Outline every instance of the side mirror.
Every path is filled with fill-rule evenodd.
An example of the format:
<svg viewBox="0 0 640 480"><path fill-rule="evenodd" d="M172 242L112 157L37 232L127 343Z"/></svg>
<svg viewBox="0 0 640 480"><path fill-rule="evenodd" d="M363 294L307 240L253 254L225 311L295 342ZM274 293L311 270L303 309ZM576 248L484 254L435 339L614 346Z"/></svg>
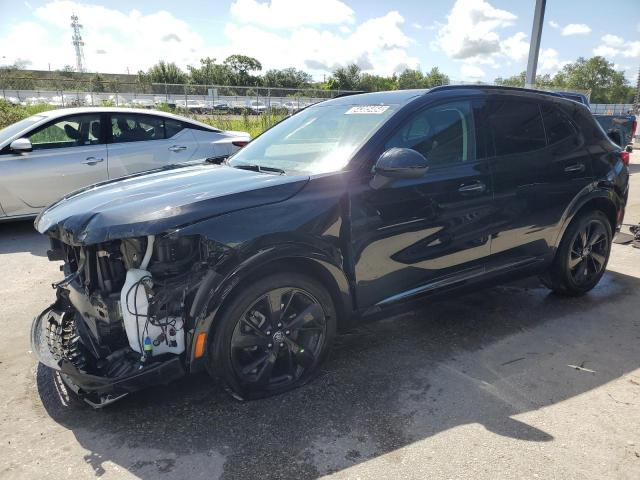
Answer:
<svg viewBox="0 0 640 480"><path fill-rule="evenodd" d="M16 153L20 153L31 152L33 148L32 144L28 138L19 138L10 143L10 149Z"/></svg>
<svg viewBox="0 0 640 480"><path fill-rule="evenodd" d="M409 148L400 148L394 147L385 151L378 159L373 169L374 177L371 184L372 188L380 188L385 186L395 179L413 179L422 177L427 171L429 167L426 157L417 151Z"/></svg>

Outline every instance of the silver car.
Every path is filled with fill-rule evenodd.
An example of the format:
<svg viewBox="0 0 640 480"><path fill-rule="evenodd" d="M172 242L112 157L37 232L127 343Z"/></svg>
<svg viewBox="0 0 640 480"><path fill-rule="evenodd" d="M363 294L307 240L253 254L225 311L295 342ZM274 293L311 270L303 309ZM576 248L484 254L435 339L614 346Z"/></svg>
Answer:
<svg viewBox="0 0 640 480"><path fill-rule="evenodd" d="M172 164L193 161L210 157L223 157L232 154L250 140L249 134L244 132L222 131L200 122L165 112L123 108L94 108L88 107L53 110L32 116L0 130L0 221L34 216L43 208L70 192L94 183Z"/></svg>

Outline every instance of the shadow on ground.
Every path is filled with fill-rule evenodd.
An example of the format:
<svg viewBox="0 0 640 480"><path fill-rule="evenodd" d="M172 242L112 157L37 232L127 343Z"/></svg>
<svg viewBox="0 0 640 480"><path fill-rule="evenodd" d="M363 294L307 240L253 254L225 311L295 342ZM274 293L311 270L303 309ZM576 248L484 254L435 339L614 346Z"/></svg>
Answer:
<svg viewBox="0 0 640 480"><path fill-rule="evenodd" d="M47 238L36 231L32 221L8 222L0 225L0 237L2 240L0 243L0 254L8 254L22 252L29 252L33 255L46 257L46 252L49 247Z"/></svg>
<svg viewBox="0 0 640 480"><path fill-rule="evenodd" d="M554 439L549 433L512 418L518 414L551 405L593 389L640 367L638 348L640 299L636 300L640 279L609 272L597 288L582 299L568 299L550 295L533 280L491 289L423 307L403 315L366 326L337 338L337 345L321 376L306 387L271 399L241 403L230 398L204 375L193 376L166 387L151 388L98 412L62 398L48 369L38 368L37 389L45 409L54 420L72 430L80 445L91 452L84 459L100 477L108 461L143 478L314 478L322 474L338 471L460 425L478 422L491 432L529 442L546 442ZM594 371L577 370L567 365L577 365Z"/></svg>

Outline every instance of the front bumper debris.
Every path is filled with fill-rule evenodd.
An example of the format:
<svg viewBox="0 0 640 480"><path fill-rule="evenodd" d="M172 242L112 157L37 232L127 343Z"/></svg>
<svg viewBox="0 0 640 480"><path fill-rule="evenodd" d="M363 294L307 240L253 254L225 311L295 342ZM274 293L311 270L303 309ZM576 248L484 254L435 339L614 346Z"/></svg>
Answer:
<svg viewBox="0 0 640 480"><path fill-rule="evenodd" d="M55 310L55 304L45 310L34 319L31 330L31 346L33 352L41 363L59 373L66 386L72 390L94 408L100 408L121 398L132 392L154 385L167 384L185 375L186 371L179 356L165 361L151 364L145 367L138 372L121 377L113 378L94 375L79 371L72 363L64 359L57 360L50 351L47 343L46 334L47 323L50 315L61 314Z"/></svg>

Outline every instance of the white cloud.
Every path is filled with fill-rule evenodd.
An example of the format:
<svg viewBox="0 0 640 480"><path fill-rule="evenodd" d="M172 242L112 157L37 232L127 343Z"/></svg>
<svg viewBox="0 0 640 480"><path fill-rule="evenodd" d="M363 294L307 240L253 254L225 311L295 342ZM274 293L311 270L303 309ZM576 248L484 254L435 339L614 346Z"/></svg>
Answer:
<svg viewBox="0 0 640 480"><path fill-rule="evenodd" d="M499 28L513 25L517 16L505 10L497 9L484 0L457 0L447 18L447 23L439 29L434 43L435 47L441 50L449 56L455 59L464 59L482 55L488 55L500 52L500 36L495 30Z"/></svg>
<svg viewBox="0 0 640 480"><path fill-rule="evenodd" d="M519 32L511 37L507 38L501 42L501 52L509 58L518 61L526 58L529 50L529 43L527 40L526 42L527 36L524 32Z"/></svg>
<svg viewBox="0 0 640 480"><path fill-rule="evenodd" d="M560 28L560 24L555 21L552 20L548 22L549 26L555 29L556 29Z"/></svg>
<svg viewBox="0 0 640 480"><path fill-rule="evenodd" d="M611 34L607 34L600 38L606 45L618 47L622 46L624 44L624 40L623 38L616 35Z"/></svg>
<svg viewBox="0 0 640 480"><path fill-rule="evenodd" d="M13 25L0 41L0 51L14 53L1 61L7 64L13 63L18 57L30 61L33 68L46 69L50 61L52 70L75 64L74 50L69 40L69 13L75 11L85 27L82 32L85 43L85 55L89 71L120 73L145 70L160 60L177 63L183 69L188 65L197 65L200 58L211 56L220 60L231 54L238 53L254 56L260 60L264 69L290 67L303 68L318 77L339 66L355 62L368 72L391 75L401 65L417 68L419 60L408 53L407 48L415 42L403 32L404 19L396 10L359 24L344 24L328 29L312 25L298 26L282 31L250 23L230 22L223 27L224 39L219 45L205 45L204 39L185 22L165 11L144 14L135 9L127 12L98 5L56 0L45 4L34 10L34 20Z"/></svg>
<svg viewBox="0 0 640 480"><path fill-rule="evenodd" d="M451 58L462 62L460 69L461 75L465 78L479 79L485 77L486 73L479 65L488 66L494 69L501 68L505 62L508 64L513 61L519 62L527 58L529 43L527 35L523 32L518 32L510 36L504 37L500 30L513 25L518 17L507 10L497 9L485 0L457 0L448 15L446 24L440 24L435 40L432 44L432 48L442 51Z"/></svg>
<svg viewBox="0 0 640 480"><path fill-rule="evenodd" d="M50 63L52 69L61 68L65 65L75 65L74 49L70 42L69 24L71 12L75 12L84 26L82 34L85 45L85 56L88 70L119 73L126 72L127 66L133 74L139 69L145 69L160 60L172 61L184 66L197 62L203 49L203 40L188 24L165 11L159 11L145 15L135 9L127 13L102 6L68 1L53 1L34 9L33 20L15 24L0 40L0 50L31 61L32 68L47 69ZM7 58L5 63L11 63L15 58Z"/></svg>
<svg viewBox="0 0 640 480"><path fill-rule="evenodd" d="M627 41L619 36L611 34L607 34L601 37L602 44L597 47L593 50L594 54L608 58L620 56L628 58L640 58L640 41Z"/></svg>
<svg viewBox="0 0 640 480"><path fill-rule="evenodd" d="M425 26L419 23L415 22L411 24L412 27L419 30L423 30L425 27Z"/></svg>
<svg viewBox="0 0 640 480"><path fill-rule="evenodd" d="M567 60L560 60L558 51L552 48L548 48L540 50L538 65L538 69L539 73L555 73L571 61Z"/></svg>
<svg viewBox="0 0 640 480"><path fill-rule="evenodd" d="M562 30L562 35L567 36L581 34L587 34L591 32L591 28L585 24L567 24Z"/></svg>
<svg viewBox="0 0 640 480"><path fill-rule="evenodd" d="M477 79L484 78L487 74L479 67L474 65L468 64L463 64L460 70L464 80L468 78L476 80Z"/></svg>
<svg viewBox="0 0 640 480"><path fill-rule="evenodd" d="M280 68L292 66L309 70L315 73L329 72L336 67L354 62L360 65L362 69L375 73L388 75L394 72L399 64L405 64L415 69L418 64L418 59L408 55L406 49L411 43L411 39L401 30L405 19L397 12L393 11L381 17L371 19L355 27L352 33L344 35L330 31L306 27L282 33L261 28L254 25L240 25L232 22L225 27L225 36L233 41L233 47L229 46L216 49L215 56L219 58L234 52L241 52L258 58L266 68Z"/></svg>
<svg viewBox="0 0 640 480"><path fill-rule="evenodd" d="M236 0L231 4L230 13L236 22L258 25L268 28L293 28L311 25L339 25L345 23L354 23L354 11L347 5L339 0L324 0L320 2L313 0L272 0L268 1L250 0Z"/></svg>

